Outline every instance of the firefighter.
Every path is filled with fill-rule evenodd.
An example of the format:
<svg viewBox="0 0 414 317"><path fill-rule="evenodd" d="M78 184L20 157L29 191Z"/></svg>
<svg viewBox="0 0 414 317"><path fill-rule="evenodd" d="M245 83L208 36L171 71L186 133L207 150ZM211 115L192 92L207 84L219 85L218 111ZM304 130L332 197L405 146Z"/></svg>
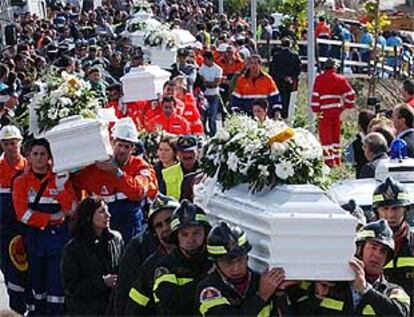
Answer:
<svg viewBox="0 0 414 317"><path fill-rule="evenodd" d="M175 250L176 246L168 239L171 231L170 224L171 217L174 210L179 207L179 202L172 197L159 194L155 200L151 205L148 215L148 222L152 232L156 235L158 242L157 247L151 255L147 258L138 271L138 276L129 291L129 297L127 306L125 312L125 316L149 316L155 314L154 307L154 303L152 297L152 292L154 272L157 267L159 259Z"/></svg>
<svg viewBox="0 0 414 317"><path fill-rule="evenodd" d="M380 220L368 224L361 228L356 237L356 257L350 261L350 265L355 273L355 278L353 282L316 282L307 286L307 293L297 300L293 306L297 308L295 312L299 315L314 316L343 315L360 316L370 315L391 316L409 316L410 298L400 286L388 282L383 274L383 268L388 261L393 258L394 250L394 243L391 229L385 220Z"/></svg>
<svg viewBox="0 0 414 317"><path fill-rule="evenodd" d="M345 77L336 73L336 67L334 59L328 59L324 65L324 71L316 77L313 89L311 106L313 111L320 116L319 121L319 135L323 150L324 159L326 164L331 167L336 166L341 164L340 140L341 114L344 109L349 109L354 107L356 96L353 89Z"/></svg>
<svg viewBox="0 0 414 317"><path fill-rule="evenodd" d="M414 231L411 229L406 220L406 214L411 204L408 193L404 185L389 176L385 181L378 185L374 192L373 199L373 208L378 218L387 220L393 232L393 237L395 245L395 254L393 259L387 263L384 269L384 273L386 277L390 282L395 283L403 287L406 292L411 296L411 314L413 313L414 305L413 306L414 294Z"/></svg>
<svg viewBox="0 0 414 317"><path fill-rule="evenodd" d="M207 241L207 248L210 259L215 262L215 271L198 284L195 299L195 304L198 313L204 316L270 316L277 312L282 313L281 307L277 307L276 301L283 301L287 308L287 297L284 291L277 291L283 284L285 276L283 269L270 269L261 275L249 269L247 263L248 259L247 255L251 249L246 233L238 227L233 227L222 221L210 231Z"/></svg>
<svg viewBox="0 0 414 317"><path fill-rule="evenodd" d="M154 198L158 190L155 173L152 167L141 157L131 155L134 149L134 145L138 142L138 135L136 127L131 118L123 118L118 121L113 128L112 133L114 154L110 160L103 162L99 162L81 171L73 176L74 187L79 190L85 189L88 193L97 195L103 198L107 204L111 215L111 228L121 233L126 244L134 235L142 231L145 223L144 216L142 209L147 197Z"/></svg>
<svg viewBox="0 0 414 317"><path fill-rule="evenodd" d="M34 298L34 308L33 315L39 316L60 315L64 314L64 294L60 276L60 265L62 250L69 238L69 234L66 219L76 209L76 196L69 180L69 174L57 175L52 173L50 164L51 154L48 142L44 139L34 139L30 145L28 151L28 160L30 167L26 172L16 178L13 185L12 197L17 219L27 225L25 231L25 241L29 266L28 273Z"/></svg>
<svg viewBox="0 0 414 317"><path fill-rule="evenodd" d="M27 261L23 246L23 225L17 221L12 202L11 189L14 178L22 173L28 164L25 159L21 154L21 145L23 137L17 127L9 125L4 127L0 131L0 143L4 154L0 161L0 228L1 260L1 271L4 273L5 283L9 297L9 306L18 313L23 315L26 311L26 302L25 298L27 267Z"/></svg>
<svg viewBox="0 0 414 317"><path fill-rule="evenodd" d="M183 200L179 208L175 210L171 219L171 232L170 237L172 242L179 247L170 254L161 259L154 273L153 297L156 305L156 315L181 316L191 316L195 315L194 306L194 300L196 285L205 277L213 264L207 259L206 244L206 240L210 227L206 214L200 207L192 203L187 200Z"/></svg>

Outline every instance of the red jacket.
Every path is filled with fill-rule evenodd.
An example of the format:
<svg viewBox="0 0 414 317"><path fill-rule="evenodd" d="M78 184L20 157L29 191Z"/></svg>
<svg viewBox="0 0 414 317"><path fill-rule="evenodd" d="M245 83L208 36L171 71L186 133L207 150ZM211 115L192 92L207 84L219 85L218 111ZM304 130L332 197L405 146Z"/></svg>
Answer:
<svg viewBox="0 0 414 317"><path fill-rule="evenodd" d="M147 131L152 132L159 130L163 130L169 133L179 135L190 134L191 132L190 126L187 120L181 116L175 113L171 117L167 117L162 113L157 116L150 121L149 121L147 125Z"/></svg>
<svg viewBox="0 0 414 317"><path fill-rule="evenodd" d="M55 178L56 175L49 170L45 177L42 179L38 179L31 169L23 174L16 178L13 187L12 196L16 214L18 220L30 226L43 229L48 225L54 225L62 223L64 219L52 221L50 216L55 212L46 212L50 210L60 210L67 214L71 213L76 207L77 203L76 196L71 183L68 179L63 190L59 192L56 187ZM47 185L41 197L38 205L40 210L32 210L28 204L33 203L42 183L47 179L49 179Z"/></svg>
<svg viewBox="0 0 414 317"><path fill-rule="evenodd" d="M407 104L413 107L414 107L414 97L413 97L405 102L407 103Z"/></svg>
<svg viewBox="0 0 414 317"><path fill-rule="evenodd" d="M316 38L325 37L330 38L331 36L331 31L329 26L324 22L319 22L315 29L315 36Z"/></svg>
<svg viewBox="0 0 414 317"><path fill-rule="evenodd" d="M127 103L123 103L119 100L114 100L108 102L106 106L108 108L113 107L115 110L115 114L118 119L127 117L131 117L138 129L142 128L144 120L143 114L144 112L143 108L147 107L146 101L131 102ZM110 127L114 126L112 124Z"/></svg>
<svg viewBox="0 0 414 317"><path fill-rule="evenodd" d="M147 122L151 120L162 113L161 102L161 100L157 101L152 101L146 109L145 113L144 114L145 121ZM182 115L184 108L185 107L184 102L177 98L175 98L176 104L176 110L178 115Z"/></svg>
<svg viewBox="0 0 414 317"><path fill-rule="evenodd" d="M27 162L23 156L20 156L19 160L14 165L10 165L10 164L6 158L4 158L0 159L0 194L11 194L10 190L12 181L15 176L19 171L23 171L27 165Z"/></svg>
<svg viewBox="0 0 414 317"><path fill-rule="evenodd" d="M328 114L339 115L344 108L351 109L355 104L356 96L355 92L345 77L337 73L332 69L324 72L316 77L313 90L311 106L314 113L322 112Z"/></svg>
<svg viewBox="0 0 414 317"><path fill-rule="evenodd" d="M201 117L197 107L196 99L194 97L192 93L187 93L185 96L184 104L184 108L182 116L184 118L188 121L190 126L191 134L202 134L204 133L204 129L203 125L201 121Z"/></svg>
<svg viewBox="0 0 414 317"><path fill-rule="evenodd" d="M112 198L121 199L127 199L133 201L139 201L147 196L151 198L155 197L158 191L156 176L155 172L150 164L143 159L137 156L132 156L124 166L120 167L124 174L120 177L104 171L98 168L94 165L88 167L76 174L72 175L73 184L76 190L80 193L81 190L85 190L90 194L95 194L103 198L106 201L110 203Z"/></svg>

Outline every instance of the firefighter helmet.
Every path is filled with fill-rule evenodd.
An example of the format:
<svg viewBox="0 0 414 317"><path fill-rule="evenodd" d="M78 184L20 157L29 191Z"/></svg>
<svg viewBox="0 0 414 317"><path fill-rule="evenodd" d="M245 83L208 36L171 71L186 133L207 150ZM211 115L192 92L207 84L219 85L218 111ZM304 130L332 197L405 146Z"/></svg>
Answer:
<svg viewBox="0 0 414 317"><path fill-rule="evenodd" d="M409 207L411 203L410 200L409 195L404 185L397 181L391 177L387 177L385 181L378 185L374 191L373 197L372 204L373 209L375 210L379 207L392 206Z"/></svg>
<svg viewBox="0 0 414 317"><path fill-rule="evenodd" d="M210 224L204 211L202 208L186 199L184 199L180 204L178 208L175 209L172 216L170 225L171 227L171 241L177 244L178 243L177 236L178 231L184 227L190 225L202 225L209 229L211 228Z"/></svg>
<svg viewBox="0 0 414 317"><path fill-rule="evenodd" d="M169 209L174 210L180 206L179 202L174 198L173 197L161 194L160 195L159 193L153 202L150 206L148 214L148 222L151 226L152 222L152 218L153 218L155 214L162 210Z"/></svg>
<svg viewBox="0 0 414 317"><path fill-rule="evenodd" d="M368 241L374 241L386 246L389 252L387 262L393 258L395 244L393 238L393 233L387 221L383 219L377 221L369 223L360 229L357 234L355 241L357 248L357 255L360 255L361 250L363 245Z"/></svg>
<svg viewBox="0 0 414 317"><path fill-rule="evenodd" d="M248 240L246 233L237 226L231 226L225 222L221 222L214 227L213 227L209 234L207 241L207 249L209 257L214 261L232 259L242 256L247 255L252 248L252 247Z"/></svg>

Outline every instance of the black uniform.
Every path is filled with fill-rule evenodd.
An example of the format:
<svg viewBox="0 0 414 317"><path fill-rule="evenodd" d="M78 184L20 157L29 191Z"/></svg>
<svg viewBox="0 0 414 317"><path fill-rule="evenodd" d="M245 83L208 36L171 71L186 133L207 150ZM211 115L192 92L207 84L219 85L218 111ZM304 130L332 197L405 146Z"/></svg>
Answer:
<svg viewBox="0 0 414 317"><path fill-rule="evenodd" d="M131 288L132 283L137 279L140 267L149 256L157 250L159 243L159 241L149 228L137 236L131 239L127 246L124 254L121 260L119 271L118 284L115 290L115 303L111 303L111 313L119 316L124 314L124 310L127 304L128 298L128 294Z"/></svg>
<svg viewBox="0 0 414 317"><path fill-rule="evenodd" d="M212 262L208 260L206 255L201 255L194 259L189 259L184 256L179 249L161 259L159 265L155 271L154 278L153 294L156 307L157 315L172 316L192 316L195 314L194 307L194 298L197 284L206 277L208 270L212 267Z"/></svg>
<svg viewBox="0 0 414 317"><path fill-rule="evenodd" d="M137 280L133 283L129 293L128 303L124 312L126 316L151 316L155 315L155 310L153 297L152 295L152 291L154 283L154 273L159 264L160 259L166 255L166 253L162 251L157 251L150 256L144 263L140 268Z"/></svg>
<svg viewBox="0 0 414 317"><path fill-rule="evenodd" d="M260 275L252 271L248 271L249 277L248 285L244 294L242 294L230 283L221 277L219 273L215 271L198 284L195 299L196 313L203 316L275 316L278 312L283 314L287 312L287 296L283 293L278 298L274 297L266 302L258 295L260 279Z"/></svg>
<svg viewBox="0 0 414 317"><path fill-rule="evenodd" d="M408 229L407 234L402 243L400 249L394 259L387 264L384 269L384 275L390 282L395 283L399 285L404 288L405 292L410 296L411 300L411 315L414 314L414 249L414 231L410 230L410 228L406 228Z"/></svg>
<svg viewBox="0 0 414 317"><path fill-rule="evenodd" d="M290 100L290 96L291 92L297 89L298 80L301 70L301 61L299 57L298 53L289 48L285 48L274 55L271 66L271 76L275 81L281 96L282 104L282 110L281 114L282 118L287 118ZM287 77L291 77L294 81L286 81Z"/></svg>
<svg viewBox="0 0 414 317"><path fill-rule="evenodd" d="M314 284L310 285L308 290L305 295L298 299L293 305L295 314L305 316L340 316L344 315L359 316L373 315L386 316L409 316L409 298L402 288L397 285L389 283L383 276L363 295L359 295L353 288L351 283L347 282L337 282L335 286L331 288L327 297L320 299L315 296L314 288Z"/></svg>

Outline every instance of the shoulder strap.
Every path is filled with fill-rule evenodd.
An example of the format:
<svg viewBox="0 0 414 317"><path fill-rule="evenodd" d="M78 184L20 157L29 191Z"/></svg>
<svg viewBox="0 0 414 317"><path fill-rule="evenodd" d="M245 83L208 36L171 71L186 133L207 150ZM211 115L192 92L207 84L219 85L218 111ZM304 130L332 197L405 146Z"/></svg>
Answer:
<svg viewBox="0 0 414 317"><path fill-rule="evenodd" d="M42 196L48 184L49 179L47 178L46 180L42 182L38 192L36 196L32 206L33 209L37 209L37 207Z"/></svg>

